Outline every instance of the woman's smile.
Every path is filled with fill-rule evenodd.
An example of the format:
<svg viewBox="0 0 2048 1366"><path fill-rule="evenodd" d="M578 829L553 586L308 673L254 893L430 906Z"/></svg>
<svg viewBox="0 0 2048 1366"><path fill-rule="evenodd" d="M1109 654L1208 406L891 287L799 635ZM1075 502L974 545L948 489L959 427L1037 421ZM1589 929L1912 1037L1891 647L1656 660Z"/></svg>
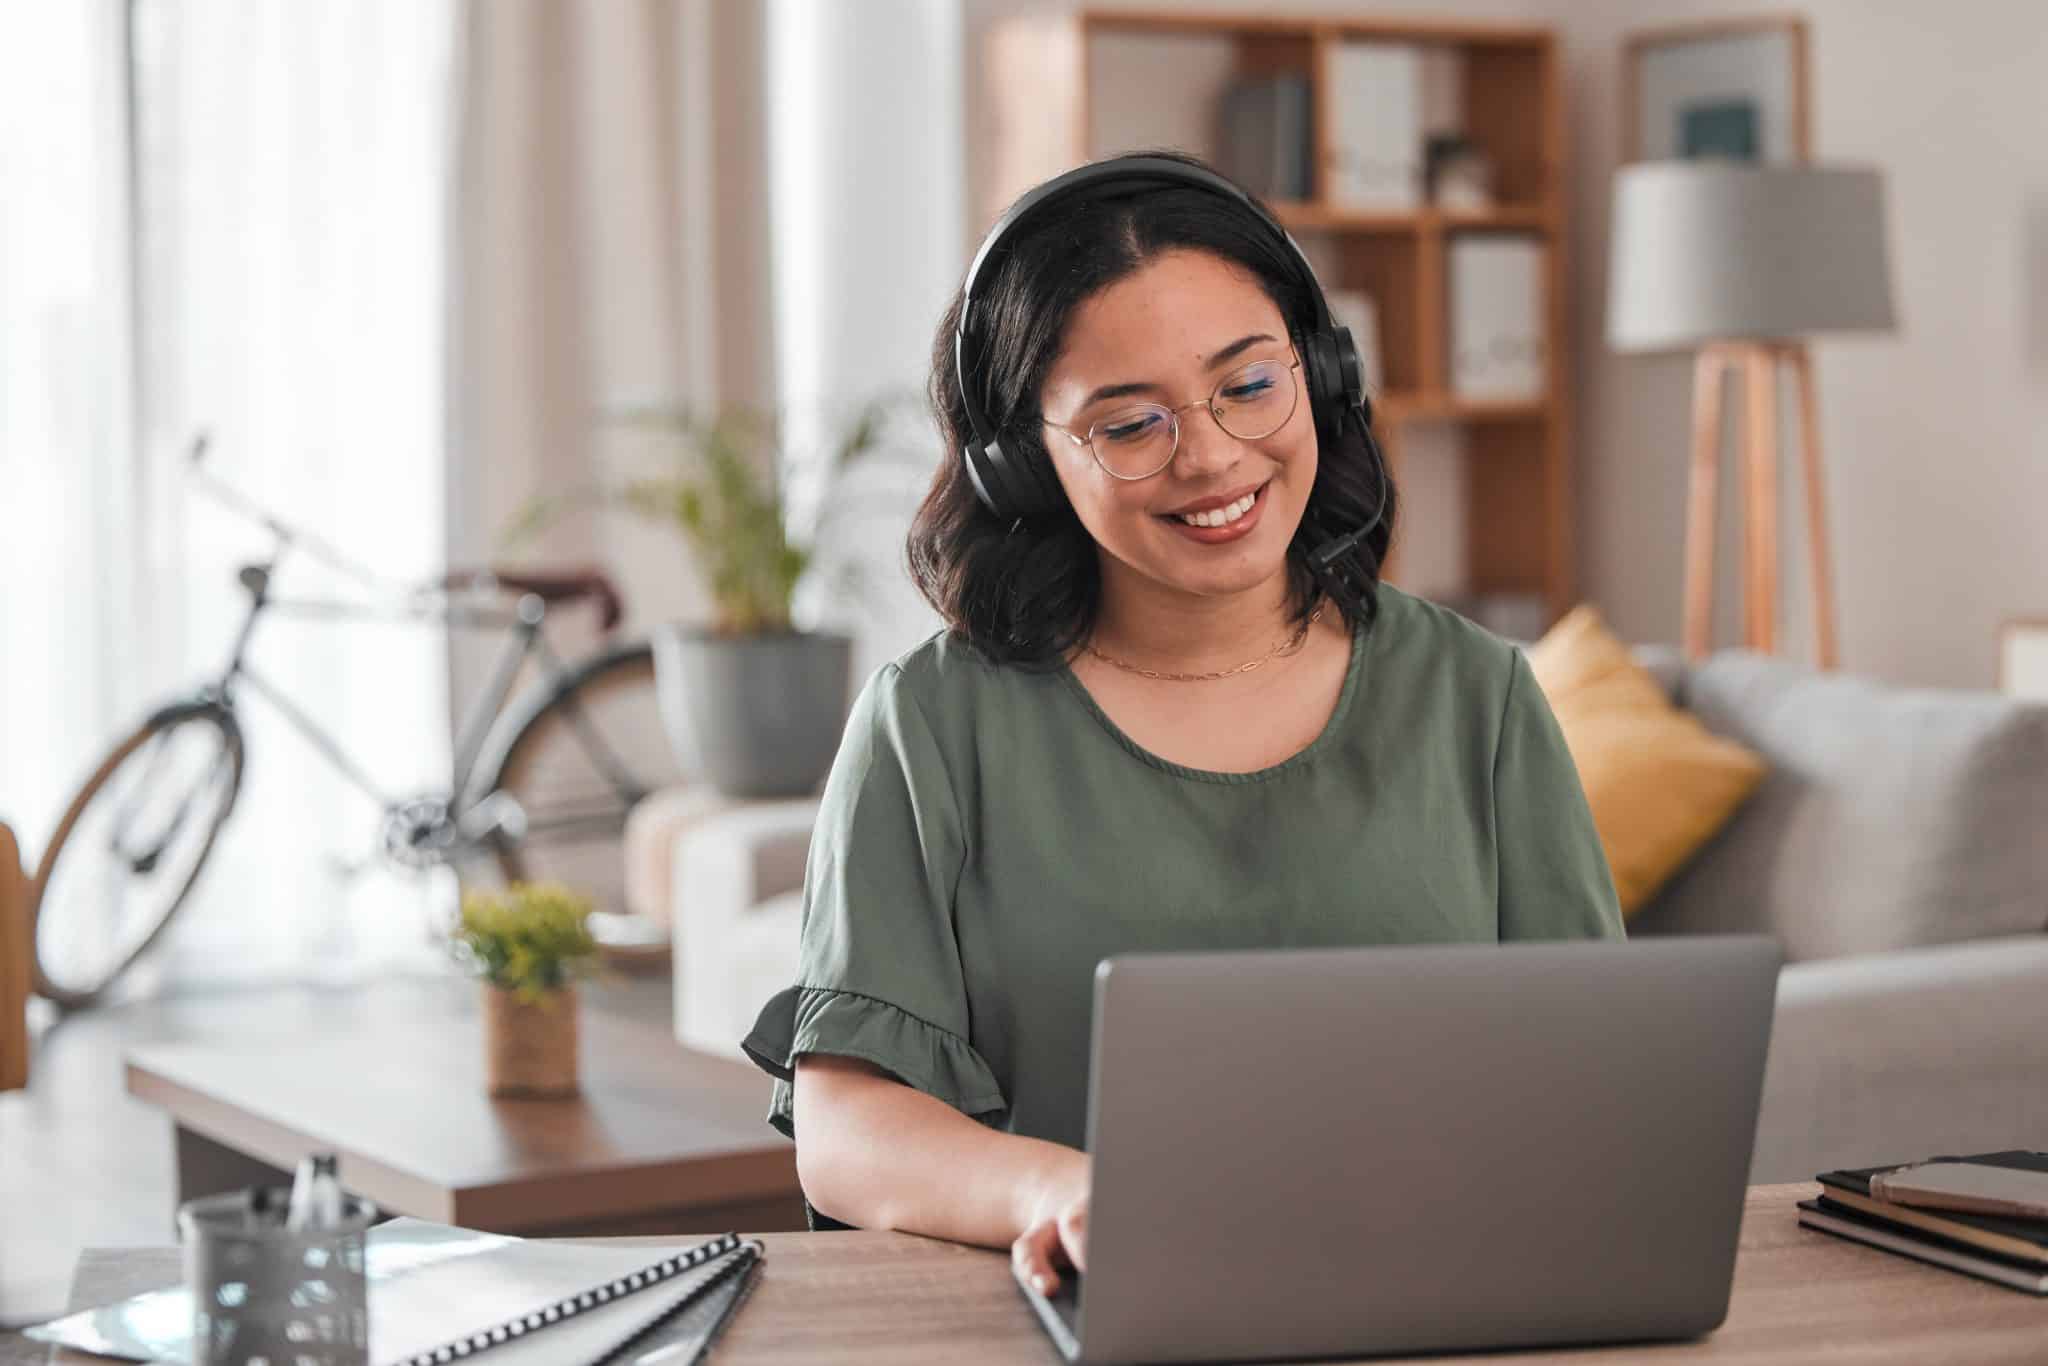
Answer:
<svg viewBox="0 0 2048 1366"><path fill-rule="evenodd" d="M1199 500L1181 509L1160 516L1160 520L1191 541L1207 545L1222 544L1240 539L1255 530L1266 502L1264 495L1270 480L1241 493L1234 493Z"/></svg>

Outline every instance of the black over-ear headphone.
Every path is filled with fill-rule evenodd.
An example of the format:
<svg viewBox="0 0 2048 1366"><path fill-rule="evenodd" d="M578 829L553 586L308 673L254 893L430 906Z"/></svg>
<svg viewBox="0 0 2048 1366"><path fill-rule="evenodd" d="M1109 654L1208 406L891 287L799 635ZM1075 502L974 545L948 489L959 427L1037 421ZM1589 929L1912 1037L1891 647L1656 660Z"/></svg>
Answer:
<svg viewBox="0 0 2048 1366"><path fill-rule="evenodd" d="M956 374L972 433L961 453L979 500L1002 521L1024 520L1058 505L1064 496L1050 464L1022 442L1006 441L983 407L980 369L986 330L981 293L984 271L992 275L1017 233L1069 202L1097 202L1171 188L1191 188L1217 194L1246 210L1269 230L1294 270L1310 303L1309 331L1298 339L1313 416L1328 451L1346 415L1355 411L1380 485L1379 507L1370 523L1319 545L1310 557L1324 570L1380 524L1386 505L1386 466L1372 434L1370 402L1364 393L1361 361L1350 330L1335 325L1318 279L1298 244L1264 208L1232 182L1205 169L1165 157L1137 155L1110 159L1079 167L1037 187L1009 209L984 239L967 272L955 340Z"/></svg>

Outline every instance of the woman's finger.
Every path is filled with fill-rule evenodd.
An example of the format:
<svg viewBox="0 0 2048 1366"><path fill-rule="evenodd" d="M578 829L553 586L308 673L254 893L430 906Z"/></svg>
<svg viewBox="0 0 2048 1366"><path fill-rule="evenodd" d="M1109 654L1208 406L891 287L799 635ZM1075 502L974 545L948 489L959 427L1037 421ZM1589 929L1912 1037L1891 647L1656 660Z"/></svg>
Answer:
<svg viewBox="0 0 2048 1366"><path fill-rule="evenodd" d="M1066 1256L1077 1270L1085 1273L1085 1261L1088 1220L1088 1203L1084 1200L1068 1207L1058 1217L1057 1228L1060 1245Z"/></svg>
<svg viewBox="0 0 2048 1366"><path fill-rule="evenodd" d="M1058 1288L1059 1278L1052 1255L1062 1239L1054 1220L1044 1220L1028 1229L1011 1246L1013 1267L1022 1279L1041 1294L1051 1294Z"/></svg>

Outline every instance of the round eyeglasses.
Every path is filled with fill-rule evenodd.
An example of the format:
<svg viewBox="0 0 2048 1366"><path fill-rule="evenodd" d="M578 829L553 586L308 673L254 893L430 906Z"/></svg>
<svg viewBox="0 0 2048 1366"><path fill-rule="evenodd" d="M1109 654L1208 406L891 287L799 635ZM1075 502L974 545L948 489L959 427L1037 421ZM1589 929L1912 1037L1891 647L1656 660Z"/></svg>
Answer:
<svg viewBox="0 0 2048 1366"><path fill-rule="evenodd" d="M1044 424L1090 450L1098 466L1113 478L1129 481L1145 479L1163 470L1176 455L1180 434L1180 411L1205 405L1225 434L1250 442L1270 436L1289 422L1298 400L1298 359L1288 365L1275 360L1257 361L1226 376L1208 398L1173 407L1148 402L1121 409L1095 421L1084 435L1049 421Z"/></svg>

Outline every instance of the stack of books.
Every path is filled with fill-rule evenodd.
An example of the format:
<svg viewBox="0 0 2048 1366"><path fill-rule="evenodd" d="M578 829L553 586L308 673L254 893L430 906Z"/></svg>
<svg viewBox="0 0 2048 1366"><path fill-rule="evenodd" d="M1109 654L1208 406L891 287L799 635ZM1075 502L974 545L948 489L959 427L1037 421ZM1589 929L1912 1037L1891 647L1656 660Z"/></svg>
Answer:
<svg viewBox="0 0 2048 1366"><path fill-rule="evenodd" d="M2048 1205L2026 1191L2048 1191L2048 1152L2009 1151L1962 1157L1938 1157L1919 1165L1825 1172L1816 1177L1824 1188L1820 1198L1799 1203L1801 1225L2039 1295L2048 1295Z"/></svg>

